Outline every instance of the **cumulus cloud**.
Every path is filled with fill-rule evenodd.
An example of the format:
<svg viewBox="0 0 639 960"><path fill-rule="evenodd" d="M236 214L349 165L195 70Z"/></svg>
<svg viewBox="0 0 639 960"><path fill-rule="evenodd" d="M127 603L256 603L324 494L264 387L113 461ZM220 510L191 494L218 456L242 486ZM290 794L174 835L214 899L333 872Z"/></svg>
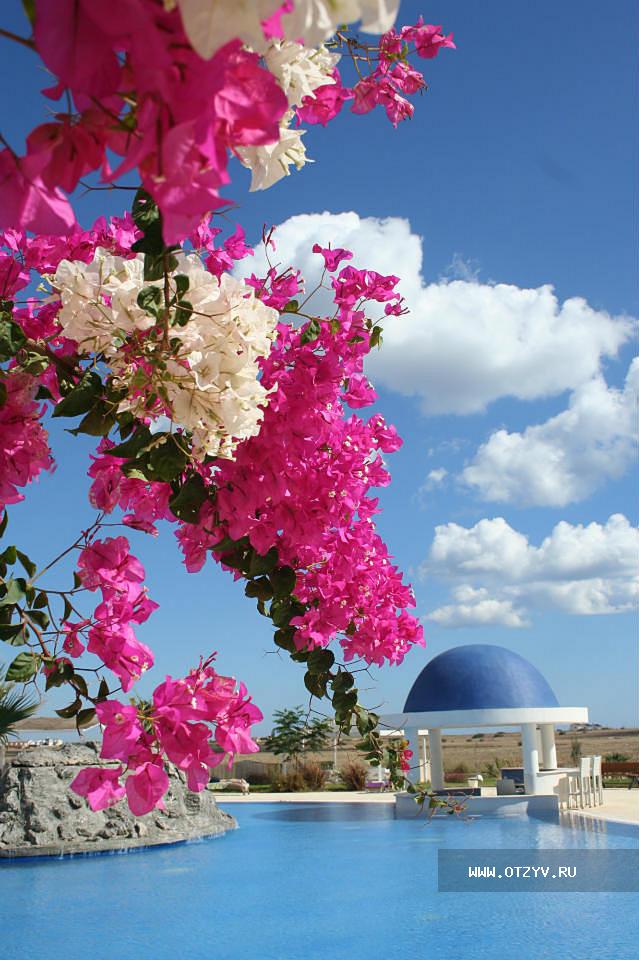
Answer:
<svg viewBox="0 0 639 960"><path fill-rule="evenodd" d="M586 498L607 480L621 477L633 461L636 448L636 399L639 386L639 359L632 362L623 390L608 387L602 377L597 377L577 388L572 395L567 409L543 423L527 427L523 432L510 433L502 429L493 433L462 472L462 481L476 490L483 499L532 505L559 506Z"/></svg>
<svg viewBox="0 0 639 960"><path fill-rule="evenodd" d="M631 320L591 308L585 300L575 297L560 303L550 285L528 290L509 284L482 284L471 278L425 283L422 274L422 239L413 233L407 220L398 218L361 218L353 212L337 214L323 213L292 216L277 229L274 259L284 267L292 263L301 268L309 290L319 281L322 259L310 252L314 242L352 249L355 264L387 274L401 274L401 288L411 314L385 323L384 348L370 357L369 374L378 382L405 395L418 396L425 414L468 414L482 411L495 399L507 396L529 399L551 396L576 388L596 377L603 357L614 356L630 334ZM258 251L254 259L244 261L240 270L261 272L265 266L264 252ZM321 294L319 310L329 305L328 294Z"/></svg>
<svg viewBox="0 0 639 960"><path fill-rule="evenodd" d="M498 623L510 627L527 625L523 617L535 610L553 610L580 615L621 613L632 609L639 594L637 559L639 552L639 533L622 514L615 514L604 524L573 525L561 520L539 546L532 545L526 536L512 528L503 518L483 519L469 529L453 523L438 526L427 559L421 567L422 576L437 577L452 583L452 602L431 612L426 618L449 627Z"/></svg>
<svg viewBox="0 0 639 960"><path fill-rule="evenodd" d="M454 603L440 607L432 612L427 618L444 627L450 628L498 625L514 628L519 628L529 625L522 615L520 610L515 609L512 601L491 598L486 588L475 589L465 584L453 590Z"/></svg>

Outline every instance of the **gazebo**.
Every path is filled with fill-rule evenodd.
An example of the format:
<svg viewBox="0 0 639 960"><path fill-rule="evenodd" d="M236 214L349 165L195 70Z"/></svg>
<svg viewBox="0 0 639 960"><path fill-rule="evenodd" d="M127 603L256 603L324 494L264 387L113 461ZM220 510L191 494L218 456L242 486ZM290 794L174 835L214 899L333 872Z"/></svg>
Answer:
<svg viewBox="0 0 639 960"><path fill-rule="evenodd" d="M563 772L558 768L555 744L555 724L587 723L589 711L584 707L562 707L545 678L531 663L516 653L501 646L485 644L472 644L453 648L433 658L423 669L411 687L402 713L383 715L382 720L388 725L403 732L413 752L413 764L419 763L420 778L426 779L429 763L431 787L436 790L444 787L442 729L488 727L521 727L525 795L552 794ZM426 737L429 745L429 757L426 750Z"/></svg>

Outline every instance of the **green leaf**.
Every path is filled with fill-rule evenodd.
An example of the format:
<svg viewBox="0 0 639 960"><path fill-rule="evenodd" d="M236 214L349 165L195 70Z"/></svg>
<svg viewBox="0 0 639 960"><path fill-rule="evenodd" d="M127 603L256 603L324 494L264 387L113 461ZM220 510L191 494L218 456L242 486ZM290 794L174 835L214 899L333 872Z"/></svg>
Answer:
<svg viewBox="0 0 639 960"><path fill-rule="evenodd" d="M49 624L50 620L47 612L43 610L33 609L26 611L28 618L43 630L45 630Z"/></svg>
<svg viewBox="0 0 639 960"><path fill-rule="evenodd" d="M84 417L78 426L68 431L75 436L81 434L85 434L91 436L106 436L116 423L116 416L113 405L101 399L94 406Z"/></svg>
<svg viewBox="0 0 639 960"><path fill-rule="evenodd" d="M248 576L252 577L265 575L273 571L277 564L278 558L277 548L271 547L265 555L261 555L255 552L252 552L248 572Z"/></svg>
<svg viewBox="0 0 639 960"><path fill-rule="evenodd" d="M335 693L345 693L354 686L354 677L349 671L341 671L332 679L331 684L332 688Z"/></svg>
<svg viewBox="0 0 639 960"><path fill-rule="evenodd" d="M13 646L22 646L27 642L28 636L22 623L16 624L0 625L0 640L1 640Z"/></svg>
<svg viewBox="0 0 639 960"><path fill-rule="evenodd" d="M175 323L180 326L184 326L190 318L193 312L193 306L189 301L183 300L177 304L174 317Z"/></svg>
<svg viewBox="0 0 639 960"><path fill-rule="evenodd" d="M188 276L181 274L176 274L173 278L176 288L176 300L182 300L182 299L189 288L190 281Z"/></svg>
<svg viewBox="0 0 639 960"><path fill-rule="evenodd" d="M148 428L148 427L140 425L137 429L129 438L122 443L105 451L109 455L120 457L120 458L133 459L141 452L146 449L154 439Z"/></svg>
<svg viewBox="0 0 639 960"><path fill-rule="evenodd" d="M40 591L35 598L32 606L36 609L41 609L47 606L48 600L48 596L46 591Z"/></svg>
<svg viewBox="0 0 639 960"><path fill-rule="evenodd" d="M33 563L27 555L19 550L16 550L17 557L18 559L30 578L34 576L37 569L36 564Z"/></svg>
<svg viewBox="0 0 639 960"><path fill-rule="evenodd" d="M327 690L327 683L328 677L325 675L320 675L307 671L304 676L304 682L307 689L312 695L319 697L325 697Z"/></svg>
<svg viewBox="0 0 639 960"><path fill-rule="evenodd" d="M32 27L35 23L36 12L35 7L35 0L22 0L22 5L25 13Z"/></svg>
<svg viewBox="0 0 639 960"><path fill-rule="evenodd" d="M170 482L180 475L184 470L188 461L188 455L179 444L175 436L167 434L164 442L152 448L148 456L148 474L150 479Z"/></svg>
<svg viewBox="0 0 639 960"><path fill-rule="evenodd" d="M8 361L15 356L22 347L26 341L26 337L19 325L12 320L10 312L3 311L0 315L0 362Z"/></svg>
<svg viewBox="0 0 639 960"><path fill-rule="evenodd" d="M180 519L190 523L197 522L201 507L209 494L201 476L197 473L193 473L179 488L169 500L169 505L174 515Z"/></svg>
<svg viewBox="0 0 639 960"><path fill-rule="evenodd" d="M6 547L2 554L0 554L0 561L1 561L9 565L15 564L17 559L17 548L13 545Z"/></svg>
<svg viewBox="0 0 639 960"><path fill-rule="evenodd" d="M105 699L110 695L110 691L108 683L105 679L101 679L96 700L101 701Z"/></svg>
<svg viewBox="0 0 639 960"><path fill-rule="evenodd" d="M52 687L59 687L71 679L74 675L74 669L72 663L62 662L57 662L52 672L47 677L45 684L45 690L49 690Z"/></svg>
<svg viewBox="0 0 639 960"><path fill-rule="evenodd" d="M36 674L39 666L40 660L38 655L31 653L24 652L19 654L12 662L6 672L5 677L6 681L20 682L24 682Z"/></svg>
<svg viewBox="0 0 639 960"><path fill-rule="evenodd" d="M132 217L136 225L143 233L160 223L161 217L159 209L157 205L149 194L144 189L139 189L135 195L132 207Z"/></svg>
<svg viewBox="0 0 639 960"><path fill-rule="evenodd" d="M297 313L299 309L299 303L296 299L292 299L284 306L281 312L284 313Z"/></svg>
<svg viewBox="0 0 639 960"><path fill-rule="evenodd" d="M375 326L370 333L369 343L371 349L375 347L381 348L383 341L382 332L382 328L378 326Z"/></svg>
<svg viewBox="0 0 639 960"><path fill-rule="evenodd" d="M80 697L77 697L71 704L64 708L59 709L55 711L58 716L67 719L76 716L82 707L82 701Z"/></svg>
<svg viewBox="0 0 639 960"><path fill-rule="evenodd" d="M5 509L3 512L3 517L0 523L0 539L4 534L8 525L8 511Z"/></svg>
<svg viewBox="0 0 639 960"><path fill-rule="evenodd" d="M296 575L294 570L288 566L283 566L275 569L269 574L269 578L273 587L274 592L277 597L284 597L289 595L294 591L296 580Z"/></svg>
<svg viewBox="0 0 639 960"><path fill-rule="evenodd" d="M152 316L157 316L163 305L163 294L161 289L156 286L145 286L140 291L137 297L137 303L139 307Z"/></svg>
<svg viewBox="0 0 639 960"><path fill-rule="evenodd" d="M310 651L308 658L308 668L311 673L316 674L320 674L327 673L331 668L335 661L335 656L331 650L318 648Z"/></svg>
<svg viewBox="0 0 639 960"><path fill-rule="evenodd" d="M78 729L81 727L93 724L96 718L96 710L93 708L87 708L78 712L76 720L76 725Z"/></svg>
<svg viewBox="0 0 639 960"><path fill-rule="evenodd" d="M76 673L71 680L71 684L78 693L88 699L88 688L87 683L84 677L80 674Z"/></svg>
<svg viewBox="0 0 639 960"><path fill-rule="evenodd" d="M144 265L144 279L148 281L161 280L164 276L164 246L161 234L151 233L142 240L137 241L131 248L134 252L145 252Z"/></svg>
<svg viewBox="0 0 639 960"><path fill-rule="evenodd" d="M262 601L269 601L273 596L273 590L268 578L264 577L260 577L250 581L246 584L245 591L245 595L250 598L256 598Z"/></svg>
<svg viewBox="0 0 639 960"><path fill-rule="evenodd" d="M335 692L332 700L335 710L341 713L351 712L356 707L357 703L358 695L356 690L351 690L349 693Z"/></svg>
<svg viewBox="0 0 639 960"><path fill-rule="evenodd" d="M291 653L296 653L296 648L294 640L295 628L290 626L276 630L274 637L274 641L277 646Z"/></svg>
<svg viewBox="0 0 639 960"><path fill-rule="evenodd" d="M26 581L22 578L16 578L6 582L4 595L0 600L0 607L17 604L24 598L26 589Z"/></svg>
<svg viewBox="0 0 639 960"><path fill-rule="evenodd" d="M270 616L275 626L280 627L288 626L291 619L295 614L289 599L290 598L277 598L273 600L270 610Z"/></svg>
<svg viewBox="0 0 639 960"><path fill-rule="evenodd" d="M101 396L103 389L103 385L99 376L94 371L87 371L82 378L61 401L57 404L52 413L52 417L73 417L87 413Z"/></svg>
<svg viewBox="0 0 639 960"><path fill-rule="evenodd" d="M314 341L318 338L321 332L321 321L317 318L312 318L305 327L300 341L303 345Z"/></svg>

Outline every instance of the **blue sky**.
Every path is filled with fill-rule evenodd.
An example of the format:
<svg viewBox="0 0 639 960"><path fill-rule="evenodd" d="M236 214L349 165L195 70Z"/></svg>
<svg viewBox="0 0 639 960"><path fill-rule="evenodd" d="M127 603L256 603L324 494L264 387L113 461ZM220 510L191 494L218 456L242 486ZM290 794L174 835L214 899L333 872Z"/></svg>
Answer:
<svg viewBox="0 0 639 960"><path fill-rule="evenodd" d="M257 241L263 223L281 223L279 254L313 269L307 252L319 232L355 249L357 264L400 274L412 314L387 329L385 348L369 367L380 394L378 408L399 428L406 445L389 459L394 484L382 493L381 531L414 584L428 642L400 667L376 672L365 700L396 710L426 659L453 645L475 642L502 643L538 665L565 705L588 705L594 721L628 726L636 723L636 618L628 609L636 550L631 391L623 389L635 347L631 318L638 313L634 234L637 156L635 70L636 8L629 0L618 0L604 11L592 0L529 5L450 0L428 4L403 2L400 23L424 17L454 32L458 48L424 64L430 89L416 104L415 119L394 131L381 113L361 118L345 113L326 129L310 129L306 149L316 162L263 194L247 194L248 175L239 169L230 193L250 239ZM139 632L158 654L152 679L186 670L202 652L218 649L220 669L244 679L264 713L305 700L301 670L274 651L269 629L237 586L212 565L195 577L184 572L171 533L166 531L156 540L133 534L134 550L146 565L150 592L162 607ZM56 425L52 435L59 469L30 488L26 502L11 511L11 530L35 557L48 558L91 518L84 476L90 441L71 439ZM45 117L37 89L47 83L29 52L3 41L0 80L2 133L18 150L28 129ZM93 193L78 203L85 225L100 213L120 213L126 194ZM4 4L0 26L23 30L18 0Z"/></svg>

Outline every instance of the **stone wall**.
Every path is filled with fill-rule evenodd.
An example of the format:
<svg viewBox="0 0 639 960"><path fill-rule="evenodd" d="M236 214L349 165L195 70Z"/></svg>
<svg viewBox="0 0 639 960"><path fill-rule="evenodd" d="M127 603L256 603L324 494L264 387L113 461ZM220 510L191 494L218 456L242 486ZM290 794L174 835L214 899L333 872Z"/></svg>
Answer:
<svg viewBox="0 0 639 960"><path fill-rule="evenodd" d="M99 813L91 811L85 800L70 791L69 784L83 766L118 765L99 760L99 743L88 742L81 744L66 744L59 747L34 747L21 751L9 761L0 775L0 857L58 855L122 849L175 842L220 834L236 826L235 820L217 807L214 797L207 791L197 794L187 791L182 774L174 768L170 772L170 789L164 800L166 809L135 818L124 801Z"/></svg>

